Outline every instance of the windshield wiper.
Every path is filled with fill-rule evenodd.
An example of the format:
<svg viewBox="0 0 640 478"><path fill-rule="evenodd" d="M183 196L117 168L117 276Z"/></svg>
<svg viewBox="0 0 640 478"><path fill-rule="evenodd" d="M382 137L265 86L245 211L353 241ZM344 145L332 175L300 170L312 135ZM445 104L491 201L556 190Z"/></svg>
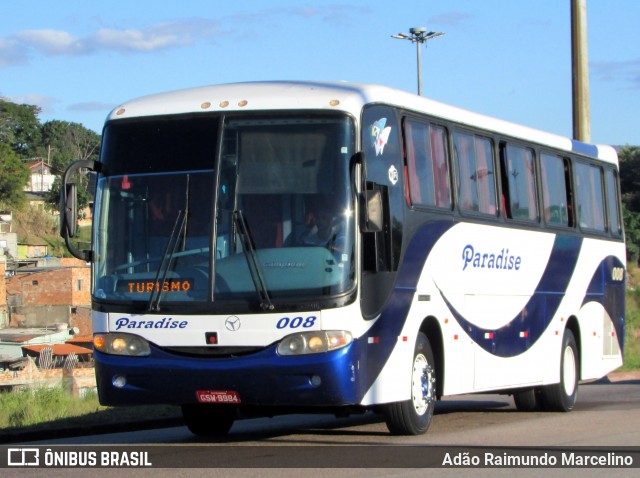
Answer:
<svg viewBox="0 0 640 478"><path fill-rule="evenodd" d="M233 219L242 240L243 250L248 265L252 280L260 300L260 305L263 310L273 310L274 306L270 298L266 285L262 271L260 267L256 253L256 249L254 244L247 224L241 209L235 209L233 213Z"/></svg>
<svg viewBox="0 0 640 478"><path fill-rule="evenodd" d="M185 207L184 212L180 210L179 211L170 236L162 256L162 261L157 272L154 283L155 287L152 290L148 305L148 311L160 312L160 303L167 275L178 250L178 244L182 241L182 247L181 251L185 251L186 247L187 229L187 220L189 212L190 192L190 175L186 174L185 202ZM159 282L160 275L162 276L161 282ZM180 225L177 230L177 227L180 221Z"/></svg>
<svg viewBox="0 0 640 478"><path fill-rule="evenodd" d="M154 282L155 286L152 290L150 296L148 306L148 311L159 311L159 307L163 288L169 270L177 249L180 237L186 225L187 214L179 210L178 214L168 241L163 252L162 259L157 271ZM162 274L162 280L159 279ZM178 229L178 222L180 225Z"/></svg>

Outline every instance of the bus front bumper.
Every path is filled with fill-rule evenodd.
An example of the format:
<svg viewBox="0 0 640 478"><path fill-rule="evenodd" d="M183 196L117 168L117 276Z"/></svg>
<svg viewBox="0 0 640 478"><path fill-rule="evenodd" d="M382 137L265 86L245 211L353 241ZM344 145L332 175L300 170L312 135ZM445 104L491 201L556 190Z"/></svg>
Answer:
<svg viewBox="0 0 640 478"><path fill-rule="evenodd" d="M131 357L111 355L95 351L96 375L100 403L104 405L178 404L199 403L204 395L210 400L211 392L226 392L217 396L225 397L242 406L295 407L339 407L358 404L365 392L357 388L362 382L358 376L363 366L359 363L357 349L359 345L357 340L347 346L332 352L295 356L279 356L274 345L254 354L238 357L210 358L176 355L153 346L150 357Z"/></svg>

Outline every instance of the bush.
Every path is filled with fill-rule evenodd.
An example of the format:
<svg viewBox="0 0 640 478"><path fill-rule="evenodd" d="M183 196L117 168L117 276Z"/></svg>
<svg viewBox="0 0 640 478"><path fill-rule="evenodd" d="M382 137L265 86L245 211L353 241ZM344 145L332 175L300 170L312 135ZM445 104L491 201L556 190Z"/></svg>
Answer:
<svg viewBox="0 0 640 478"><path fill-rule="evenodd" d="M20 428L42 423L55 421L65 418L83 415L97 411L100 407L96 394L88 394L81 398L72 396L61 387L54 388L42 388L30 389L0 394L0 408L3 412L0 416L0 428Z"/></svg>

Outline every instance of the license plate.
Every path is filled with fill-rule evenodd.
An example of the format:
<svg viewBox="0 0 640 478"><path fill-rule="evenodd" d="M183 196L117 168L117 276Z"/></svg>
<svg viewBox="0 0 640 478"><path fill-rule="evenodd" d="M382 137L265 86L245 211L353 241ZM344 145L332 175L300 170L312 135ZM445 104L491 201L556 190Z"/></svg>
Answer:
<svg viewBox="0 0 640 478"><path fill-rule="evenodd" d="M196 393L198 401L202 403L218 403L237 404L241 403L239 395L236 391L223 391L205 390L203 391L197 391Z"/></svg>

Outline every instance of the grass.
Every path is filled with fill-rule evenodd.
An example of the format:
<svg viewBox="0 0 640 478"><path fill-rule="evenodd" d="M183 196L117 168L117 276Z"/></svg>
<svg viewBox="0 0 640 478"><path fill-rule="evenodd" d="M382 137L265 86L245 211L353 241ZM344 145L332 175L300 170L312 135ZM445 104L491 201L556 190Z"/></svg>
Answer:
<svg viewBox="0 0 640 478"><path fill-rule="evenodd" d="M180 411L178 407L165 405L138 407L108 407L100 406L96 393L89 393L82 397L74 397L61 387L55 388L43 388L17 391L9 393L0 393L0 437L5 433L9 434L18 429L22 432L32 430L51 430L77 427L100 426L107 426L130 423L135 421L161 419L176 419L180 417Z"/></svg>
<svg viewBox="0 0 640 478"><path fill-rule="evenodd" d="M42 388L38 389L17 391L12 393L1 393L0 398L0 408L3 412L0 416L0 429L16 427L23 427L57 420L74 416L85 415L99 411L100 407L95 394L88 394L81 398L75 398L60 388Z"/></svg>
<svg viewBox="0 0 640 478"><path fill-rule="evenodd" d="M631 265L628 269L629 279L629 288L626 295L626 326L625 349L625 358L622 370L640 370L640 268Z"/></svg>

